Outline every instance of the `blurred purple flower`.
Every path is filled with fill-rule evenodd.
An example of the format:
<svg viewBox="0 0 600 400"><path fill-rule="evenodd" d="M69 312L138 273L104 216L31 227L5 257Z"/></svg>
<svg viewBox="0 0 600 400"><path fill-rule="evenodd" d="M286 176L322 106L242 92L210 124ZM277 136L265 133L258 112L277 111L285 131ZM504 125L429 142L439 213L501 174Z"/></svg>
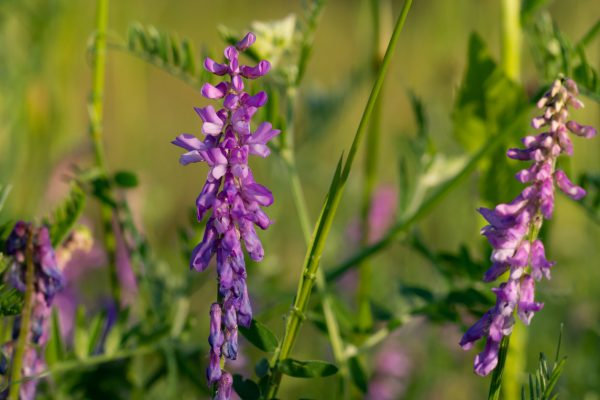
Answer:
<svg viewBox="0 0 600 400"><path fill-rule="evenodd" d="M396 335L387 339L381 347L375 357L374 362L374 371L368 387L368 391L365 397L366 400L393 400L401 398L406 389L407 382L412 366L412 362L406 351L401 344L399 339Z"/></svg>
<svg viewBox="0 0 600 400"><path fill-rule="evenodd" d="M26 288L26 259L27 243L32 234L34 274L30 324L27 328L27 338L25 352L22 365L22 377L28 377L41 373L44 367L44 348L48 340L49 331L48 327L53 299L62 288L64 284L64 278L58 267L47 227L34 228L31 224L19 221L15 225L6 241L6 254L12 258L8 274L8 282L18 290L24 292ZM12 341L3 345L3 352L11 359L14 354L14 347L21 333L21 317L17 316L13 325ZM34 399L36 391L37 379L24 381L20 388L19 398L25 400ZM8 372L7 368L2 368L3 375Z"/></svg>
<svg viewBox="0 0 600 400"><path fill-rule="evenodd" d="M270 151L266 144L280 132L264 121L253 131L250 123L253 116L268 100L265 91L251 96L244 91L244 79L255 79L265 75L270 69L270 63L264 60L254 67L239 65L239 52L244 51L254 43L256 39L253 33L249 33L235 46L229 46L224 50L225 63L221 64L209 58L205 60L204 67L217 76L229 75L229 81L222 82L214 86L207 83L202 88L202 95L210 99L223 99L223 108L216 110L212 105L195 109L203 122L201 131L206 136L201 140L189 134L181 134L172 143L187 150L179 159L182 165L204 161L210 168L206 182L196 202L198 220L209 214L203 239L193 251L190 263L191 270L204 271L216 255L219 287L219 301L211 306L210 358L207 377L210 384L217 384L217 399L229 399L231 390L231 376L220 369L221 358L236 359L238 351L238 324L248 327L252 320L252 312L246 286L246 271L242 242L251 260L262 261L264 251L254 226L265 229L272 223L261 208L271 205L274 197L267 188L255 182L248 164L249 155L267 156Z"/></svg>
<svg viewBox="0 0 600 400"><path fill-rule="evenodd" d="M546 127L547 131L522 139L525 149L508 149L507 156L513 159L533 162L530 166L516 174L516 179L529 185L510 203L497 205L494 210L481 207L479 211L489 224L480 231L494 248L491 257L492 265L483 277L489 283L509 271L508 281L493 290L497 297L496 305L491 309L464 334L459 344L465 350L470 349L475 341L487 336L487 342L483 351L475 357L474 368L476 373L483 376L487 375L497 366L500 343L503 337L510 335L515 322L514 313L528 326L534 314L542 308L543 304L534 301L535 280L539 280L544 276L550 279L550 268L555 264L546 259L543 243L536 238L544 219L551 218L554 207L554 184L568 196L577 201L585 195L585 191L571 182L563 171L556 169L556 160L560 154L572 155L573 146L567 131L589 139L596 135L596 130L589 126L583 126L573 121L567 121L569 105L578 109L584 105L576 98L578 91L576 84L570 79L555 80L551 88L538 102L538 108L544 108L544 114L531 120L535 129Z"/></svg>

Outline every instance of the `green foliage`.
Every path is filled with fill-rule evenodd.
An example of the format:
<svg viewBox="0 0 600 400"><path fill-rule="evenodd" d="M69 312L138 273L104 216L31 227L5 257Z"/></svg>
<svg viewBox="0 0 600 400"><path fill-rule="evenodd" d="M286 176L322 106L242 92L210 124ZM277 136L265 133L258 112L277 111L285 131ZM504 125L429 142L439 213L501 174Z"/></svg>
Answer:
<svg viewBox="0 0 600 400"><path fill-rule="evenodd" d="M9 185L4 185L0 184L0 212L1 212L8 197L13 186Z"/></svg>
<svg viewBox="0 0 600 400"><path fill-rule="evenodd" d="M131 53L145 60L196 87L200 87L203 82L210 81L211 77L203 68L199 67L202 63L199 57L196 53L195 47L190 40L186 38L180 39L174 34L172 35L158 29L151 25L145 26L139 23L134 23L129 26L127 42L127 50Z"/></svg>
<svg viewBox="0 0 600 400"><path fill-rule="evenodd" d="M528 13L527 17L530 22L524 26L529 42L532 56L537 67L546 82L550 82L561 74L573 78L577 83L582 94L597 102L600 102L600 81L597 70L588 62L584 49L597 37L600 30L600 20L595 23L577 43L566 36L560 29L558 25L552 18L549 12L545 10L540 11Z"/></svg>
<svg viewBox="0 0 600 400"><path fill-rule="evenodd" d="M118 187L125 188L133 188L137 186L139 182L137 176L133 173L129 171L119 171L114 174L113 180Z"/></svg>
<svg viewBox="0 0 600 400"><path fill-rule="evenodd" d="M67 197L63 202L51 215L45 222L49 226L50 236L52 244L56 249L67 237L73 227L78 220L84 208L86 197L82 189L77 183L73 182Z"/></svg>
<svg viewBox="0 0 600 400"><path fill-rule="evenodd" d="M253 319L250 327L246 328L242 326L239 326L239 332L251 343L260 350L267 352L274 352L279 344L277 337L264 325Z"/></svg>
<svg viewBox="0 0 600 400"><path fill-rule="evenodd" d="M356 357L351 357L348 361L348 365L351 379L353 383L364 395L368 390L368 377L364 367L359 358L355 356Z"/></svg>
<svg viewBox="0 0 600 400"><path fill-rule="evenodd" d="M527 392L525 386L522 387L521 398L523 400L553 400L558 398L558 394L553 394L554 389L564 369L566 361L566 357L559 358L562 335L562 325L559 336L556 353L555 360L551 368L549 368L547 359L544 353L540 353L538 368L533 375L529 373L529 388ZM529 397L526 396L528 391Z"/></svg>
<svg viewBox="0 0 600 400"><path fill-rule="evenodd" d="M592 220L598 224L600 224L600 174L583 173L579 179L579 185L585 189L587 193L585 197L580 201L576 203L581 205L592 218Z"/></svg>
<svg viewBox="0 0 600 400"><path fill-rule="evenodd" d="M289 358L288 358L281 361L279 365L279 371L288 376L299 378L313 378L330 376L338 372L338 367L328 362L311 360L312 361L301 361Z"/></svg>
<svg viewBox="0 0 600 400"><path fill-rule="evenodd" d="M469 43L466 72L456 98L452 115L455 137L467 150L472 151L479 148L491 137L510 129L502 144L503 148L518 146L518 138L526 131L528 124L522 111L528 107L528 102L522 87L507 77L503 70L492 58L482 38L476 34L472 34ZM481 166L482 177L481 184L481 191L483 199L495 204L515 196L520 186L513 176L514 172L503 152L498 151L488 162Z"/></svg>
<svg viewBox="0 0 600 400"><path fill-rule="evenodd" d="M240 397L243 400L256 400L260 399L261 394L259 386L253 381L249 379L244 379L240 374L235 374L233 377L233 387L235 391Z"/></svg>
<svg viewBox="0 0 600 400"><path fill-rule="evenodd" d="M24 299L23 294L15 289L8 286L4 284L0 284L0 316L9 316L16 315L20 314L23 306Z"/></svg>

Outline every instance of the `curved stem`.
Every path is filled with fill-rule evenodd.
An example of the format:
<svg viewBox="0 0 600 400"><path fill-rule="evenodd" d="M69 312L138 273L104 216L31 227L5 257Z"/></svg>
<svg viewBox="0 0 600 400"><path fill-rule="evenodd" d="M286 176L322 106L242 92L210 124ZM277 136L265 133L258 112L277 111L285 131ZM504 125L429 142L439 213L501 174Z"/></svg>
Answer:
<svg viewBox="0 0 600 400"><path fill-rule="evenodd" d="M295 343L310 297L324 247L329 232L340 201L359 146L366 133L366 129L384 81L387 70L391 61L395 46L398 40L411 5L413 0L406 0L395 27L385 55L383 63L368 100L348 155L346 162L342 166L341 159L332 182L331 187L312 236L311 242L306 254L296 296L292 306L292 310L287 319L284 336L280 347L273 357L271 363L272 371L267 392L267 398L273 398L277 393L281 379L281 373L278 369L279 361L288 358Z"/></svg>
<svg viewBox="0 0 600 400"><path fill-rule="evenodd" d="M18 400L22 377L23 361L28 344L30 322L32 314L35 273L33 257L34 245L34 231L32 225L29 225L27 229L27 239L25 260L26 264L25 281L26 286L23 310L20 322L18 342L14 353L11 377L12 384L9 395L9 400Z"/></svg>

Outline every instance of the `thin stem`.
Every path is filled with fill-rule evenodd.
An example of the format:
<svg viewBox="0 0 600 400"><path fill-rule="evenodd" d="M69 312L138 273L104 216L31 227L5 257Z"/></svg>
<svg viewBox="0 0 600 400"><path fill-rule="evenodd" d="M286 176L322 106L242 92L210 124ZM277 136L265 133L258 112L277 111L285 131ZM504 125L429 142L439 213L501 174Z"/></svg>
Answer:
<svg viewBox="0 0 600 400"><path fill-rule="evenodd" d="M106 179L108 174L104 148L102 140L103 132L104 92L107 46L106 37L107 33L109 0L97 0L96 34L92 62L92 85L89 103L90 133L94 151L95 163ZM108 255L109 267L109 280L113 299L116 305L120 307L121 294L116 263L116 241L113 223L113 211L110 205L101 203L101 218L103 230L103 238L105 249Z"/></svg>
<svg viewBox="0 0 600 400"><path fill-rule="evenodd" d="M296 80L295 84L287 89L287 123L288 127L282 145L281 156L287 168L290 179L293 199L306 245L310 245L311 233L310 218L295 159L294 143L295 121L295 111L297 100L297 87L302 81ZM332 305L330 296L323 272L319 270L316 277L317 289L320 295L324 318L335 361L340 367L339 373L344 381L347 374L347 366L343 355L344 351L344 345ZM318 15L313 15L309 20L314 21L318 20L325 1L320 1L314 6ZM299 70L303 70L307 64L309 53L305 53L299 59ZM315 23L309 25L309 33L305 36L309 37L312 44L312 31L317 28ZM305 38L305 47L310 42Z"/></svg>
<svg viewBox="0 0 600 400"><path fill-rule="evenodd" d="M502 26L501 41L502 39L502 54L501 58L503 68L506 73L513 81L520 81L521 47L522 37L520 19L520 4L521 0L502 0L501 4Z"/></svg>
<svg viewBox="0 0 600 400"><path fill-rule="evenodd" d="M361 242L363 246L368 245L370 237L370 226L369 215L372 205L372 199L376 181L379 139L380 141L382 105L382 97L380 96L375 104L371 120L370 131L366 141L366 153L364 167L364 182L362 195L361 216ZM361 333L368 332L372 329L373 321L370 302L372 282L372 272L370 262L366 260L361 263L359 270L359 279L357 293L358 315L358 328ZM372 63L373 74L376 75L382 64L382 54L380 50L382 40L380 0L371 0L371 11L373 24Z"/></svg>
<svg viewBox="0 0 600 400"><path fill-rule="evenodd" d="M279 362L289 356L294 345L308 304L325 243L340 201L359 146L366 132L366 128L371 116L377 99L384 81L387 70L391 61L394 50L413 0L406 0L395 27L385 55L383 63L364 111L346 161L341 172L337 172L333 179L330 191L322 209L321 215L314 229L310 245L307 251L299 283L296 297L292 306L292 311L287 320L284 336L280 347L273 357L271 364L273 371L267 392L267 398L273 398L277 393L281 379L281 373L278 369Z"/></svg>
<svg viewBox="0 0 600 400"><path fill-rule="evenodd" d="M27 239L25 259L26 265L25 282L26 286L23 310L20 322L18 342L13 359L11 378L13 384L10 389L9 400L19 400L19 395L22 377L23 361L28 343L28 339L30 328L30 322L32 314L33 304L34 287L35 273L33 256L34 248L34 231L32 225L29 225L27 229Z"/></svg>

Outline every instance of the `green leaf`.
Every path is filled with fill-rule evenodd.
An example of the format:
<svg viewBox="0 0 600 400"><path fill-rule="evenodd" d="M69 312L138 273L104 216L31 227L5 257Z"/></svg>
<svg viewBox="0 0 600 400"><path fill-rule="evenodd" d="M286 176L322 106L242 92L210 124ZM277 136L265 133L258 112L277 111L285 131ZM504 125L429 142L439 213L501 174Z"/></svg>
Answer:
<svg viewBox="0 0 600 400"><path fill-rule="evenodd" d="M114 174L114 181L116 185L125 188L132 188L138 186L138 180L137 176L133 173L128 171L119 171Z"/></svg>
<svg viewBox="0 0 600 400"><path fill-rule="evenodd" d="M264 325L257 321L253 319L251 324L249 328L239 326L239 332L251 343L256 347L261 350L267 352L271 352L275 351L279 344L277 337Z"/></svg>
<svg viewBox="0 0 600 400"><path fill-rule="evenodd" d="M263 358L256 364L255 369L255 374L260 378L264 377L265 376L269 373L269 368L270 368L268 360L265 358Z"/></svg>
<svg viewBox="0 0 600 400"><path fill-rule="evenodd" d="M355 356L348 359L348 365L352 381L357 388L363 393L367 393L368 389L368 378L365 370L359 358Z"/></svg>
<svg viewBox="0 0 600 400"><path fill-rule="evenodd" d="M490 138L509 130L508 135L504 137L503 147L514 147L523 133L527 129L528 123L522 110L528 107L528 100L522 87L507 77L503 70L492 58L483 40L477 34L472 34L469 43L467 69L456 99L452 115L455 137L469 152L479 148ZM480 166L484 177L481 181L483 198L493 204L514 196L520 189L520 185L513 177L516 169L507 161L503 152L496 152L492 161Z"/></svg>
<svg viewBox="0 0 600 400"><path fill-rule="evenodd" d="M75 317L75 323L73 337L73 346L74 352L76 356L79 360L83 360L87 358L89 353L89 336L87 330L88 326L86 320L85 309L81 304L77 309Z"/></svg>
<svg viewBox="0 0 600 400"><path fill-rule="evenodd" d="M240 374L235 374L233 377L233 387L235 391L240 397L243 400L258 400L260 397L260 390L258 384L253 381L249 379L244 379Z"/></svg>
<svg viewBox="0 0 600 400"><path fill-rule="evenodd" d="M0 316L11 316L20 314L23 306L24 299L23 294L15 289L4 284L0 284Z"/></svg>
<svg viewBox="0 0 600 400"><path fill-rule="evenodd" d="M63 203L56 209L46 221L49 226L49 231L52 244L55 247L59 246L66 238L82 213L85 205L85 195L82 189L77 183L73 182L71 185L70 191Z"/></svg>
<svg viewBox="0 0 600 400"><path fill-rule="evenodd" d="M521 7L521 25L525 26L530 23L536 13L546 6L551 0L523 0Z"/></svg>
<svg viewBox="0 0 600 400"><path fill-rule="evenodd" d="M65 359L65 351L61 333L57 310L55 308L52 312L52 315L50 323L51 325L51 334L48 343L46 347L46 361L50 367L51 366Z"/></svg>
<svg viewBox="0 0 600 400"><path fill-rule="evenodd" d="M289 358L281 361L278 367L283 374L293 377L302 378L312 378L329 376L337 373L338 367L330 363L322 361L301 361Z"/></svg>
<svg viewBox="0 0 600 400"><path fill-rule="evenodd" d="M5 185L0 184L0 211L2 211L2 210L10 192L12 188L12 186L10 185L3 186Z"/></svg>

